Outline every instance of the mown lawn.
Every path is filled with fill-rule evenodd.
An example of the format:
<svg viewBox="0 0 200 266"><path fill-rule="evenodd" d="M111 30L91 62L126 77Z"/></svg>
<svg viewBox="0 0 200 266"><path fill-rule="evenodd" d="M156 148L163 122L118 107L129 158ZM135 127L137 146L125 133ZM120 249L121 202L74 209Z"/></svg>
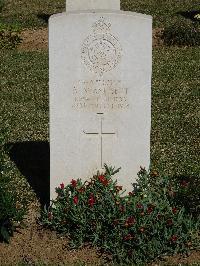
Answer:
<svg viewBox="0 0 200 266"><path fill-rule="evenodd" d="M171 175L185 175L187 176L194 175L198 176L200 172L198 153L200 141L199 122L199 106L200 102L199 77L200 72L198 64L199 58L199 48L164 48L154 50L153 65L152 96L152 127L151 152L152 164L161 169L165 172Z"/></svg>
<svg viewBox="0 0 200 266"><path fill-rule="evenodd" d="M9 132L9 140L12 142L33 140L42 140L47 139L48 135L48 58L47 53L8 51L1 51L0 73L1 77L0 83L1 85L1 103L0 110L2 121L1 126L7 127Z"/></svg>
<svg viewBox="0 0 200 266"><path fill-rule="evenodd" d="M17 24L24 28L27 27L36 27L47 26L47 22L46 20L49 15L56 13L63 12L66 10L65 6L66 0L58 0L54 1L50 0L33 0L29 1L25 0L6 0L3 10L0 17L0 22L4 22L8 23ZM164 27L174 23L180 17L179 12L191 11L200 9L199 4L199 0L136 0L121 0L121 9L126 11L130 11L143 13L148 14L153 16L154 26L157 27Z"/></svg>
<svg viewBox="0 0 200 266"><path fill-rule="evenodd" d="M177 13L182 12L191 11L195 10L199 10L199 1L197 0L136 0L138 1L132 0L122 0L121 3L121 7L123 10L127 10L137 12L148 14L152 16L153 16L153 18L154 26L159 27L165 27L172 24L177 21L177 19L181 16Z"/></svg>

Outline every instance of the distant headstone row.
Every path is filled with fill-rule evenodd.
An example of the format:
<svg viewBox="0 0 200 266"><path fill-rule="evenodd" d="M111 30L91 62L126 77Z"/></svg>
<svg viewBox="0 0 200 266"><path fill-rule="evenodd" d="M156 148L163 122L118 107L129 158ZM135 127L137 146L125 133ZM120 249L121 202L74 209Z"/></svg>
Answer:
<svg viewBox="0 0 200 266"><path fill-rule="evenodd" d="M151 80L152 58L152 20L150 16L135 13L119 11L120 7L120 0L91 0L67 1L68 12L51 16L49 23L49 47L50 69L50 146L51 198L55 197L55 189L61 182L68 183L73 178L89 178L98 171L103 171L104 162L105 164L123 168L117 177L120 183L128 190L132 190L131 183L135 182L140 166L148 168L150 163L150 138L151 116Z"/></svg>

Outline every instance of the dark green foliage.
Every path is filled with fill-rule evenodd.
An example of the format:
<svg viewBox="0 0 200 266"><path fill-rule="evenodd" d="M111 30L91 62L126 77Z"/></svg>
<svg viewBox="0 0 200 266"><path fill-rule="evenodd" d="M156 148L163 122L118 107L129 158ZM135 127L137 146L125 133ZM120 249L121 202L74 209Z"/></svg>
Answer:
<svg viewBox="0 0 200 266"><path fill-rule="evenodd" d="M179 17L175 23L169 26L165 27L163 34L164 43L168 45L188 46L199 46L200 44L200 22L198 21L194 21L184 18Z"/></svg>
<svg viewBox="0 0 200 266"><path fill-rule="evenodd" d="M186 213L190 215L195 219L198 219L200 216L200 180L199 176L175 176L168 179L169 184L170 193L173 197L172 196L173 202L179 208L184 208ZM156 171L151 174L151 179L150 181L152 186L155 187L159 188L157 179L159 178L159 174Z"/></svg>
<svg viewBox="0 0 200 266"><path fill-rule="evenodd" d="M5 1L4 0L0 0L0 12L1 12L5 3Z"/></svg>
<svg viewBox="0 0 200 266"><path fill-rule="evenodd" d="M6 162L4 158L5 157L4 142L4 134L6 133L1 131L0 134L0 241L4 241L8 242L10 237L15 229L15 224L21 221L25 213L25 209L23 209L23 206L19 203L16 191L9 188L9 180L8 173L9 169L7 167Z"/></svg>
<svg viewBox="0 0 200 266"><path fill-rule="evenodd" d="M195 176L187 177L182 176L180 177L175 177L174 180L174 184L178 187L177 192L175 196L177 203L180 206L184 206L184 207L188 213L193 215L194 217L198 217L200 214L200 178L199 176Z"/></svg>
<svg viewBox="0 0 200 266"><path fill-rule="evenodd" d="M20 30L18 26L14 25L8 25L0 23L0 49L4 48L7 49L12 49L16 47L21 41L20 34Z"/></svg>
<svg viewBox="0 0 200 266"><path fill-rule="evenodd" d="M106 170L104 175L99 173L90 180L83 183L81 180L73 180L65 187L63 183L56 190L58 195L48 210L46 210L42 217L43 223L53 229L70 237L72 247L80 247L85 243L89 243L102 249L113 256L114 260L118 262L133 263L137 264L150 261L167 254L183 253L187 253L191 248L195 249L199 244L199 224L196 220L186 213L185 208L176 204L174 193L178 189L168 177L155 174L149 174L142 168L138 175L138 184L134 191L129 193L128 195L122 192L122 187L117 185L117 182L112 180L112 177L119 169L115 172L113 167L109 168L105 165Z"/></svg>
<svg viewBox="0 0 200 266"><path fill-rule="evenodd" d="M12 193L7 191L5 186L0 181L0 241L2 241L3 240L8 242L10 236L12 236L14 229L13 222L13 218L17 219L18 221L18 212L17 212L15 199L12 194Z"/></svg>

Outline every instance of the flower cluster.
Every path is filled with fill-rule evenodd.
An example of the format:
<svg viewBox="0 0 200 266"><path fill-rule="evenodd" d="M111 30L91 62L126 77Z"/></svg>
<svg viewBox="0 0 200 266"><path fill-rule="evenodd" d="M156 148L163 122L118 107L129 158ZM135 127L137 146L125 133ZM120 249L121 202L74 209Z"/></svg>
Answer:
<svg viewBox="0 0 200 266"><path fill-rule="evenodd" d="M106 176L102 175L100 175L99 174L98 179L104 186L107 186L109 184L109 180L104 177Z"/></svg>
<svg viewBox="0 0 200 266"><path fill-rule="evenodd" d="M138 188L134 191L127 193L123 193L123 187L111 178L119 169L115 171L114 168L105 166L105 173L99 173L88 181L84 182L80 179L72 179L69 185L61 184L56 190L58 195L56 200L52 202L52 204L46 214L45 223L63 233L70 236L74 246L81 246L85 242L89 242L98 247L103 247L105 251L113 254L113 258L117 260L129 260L136 263L144 262L167 253L172 253L175 251L185 251L194 247L194 241L191 234L194 227L194 222L191 217L186 214L184 209L177 205L174 196L170 193L178 193L168 179L158 179L157 171L153 173L153 178L142 168L138 175ZM184 188L188 186L188 182L181 182L180 185ZM153 179L155 183L151 183Z"/></svg>

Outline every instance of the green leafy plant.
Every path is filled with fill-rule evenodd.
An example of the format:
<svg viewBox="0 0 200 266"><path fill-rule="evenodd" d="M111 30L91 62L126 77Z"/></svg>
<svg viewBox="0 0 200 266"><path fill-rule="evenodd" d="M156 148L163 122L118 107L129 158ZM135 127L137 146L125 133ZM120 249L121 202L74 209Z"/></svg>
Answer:
<svg viewBox="0 0 200 266"><path fill-rule="evenodd" d="M177 205L181 206L185 206L184 207L188 214L192 214L193 217L198 217L200 213L200 180L198 176L190 176L188 177L182 176L178 177L174 177L173 182L176 189L175 199L177 203Z"/></svg>
<svg viewBox="0 0 200 266"><path fill-rule="evenodd" d="M23 206L19 202L17 194L15 190L11 190L9 186L9 179L8 174L9 170L6 164L5 157L5 147L4 149L5 140L4 133L6 132L1 131L0 134L0 241L4 241L8 242L10 237L11 236L12 236L16 226L23 218L24 215L26 211Z"/></svg>
<svg viewBox="0 0 200 266"><path fill-rule="evenodd" d="M0 184L0 240L3 241L1 240L8 242L10 237L11 236L12 236L15 229L15 226L17 222L21 221L24 214L24 212L21 208L20 210L18 204L16 197L13 194L13 193L7 190L6 186L4 186L1 181Z"/></svg>
<svg viewBox="0 0 200 266"><path fill-rule="evenodd" d="M200 181L199 176L192 176L182 175L180 176L175 176L168 178L167 177L168 183L168 188L170 192L171 195L173 195L173 205L175 202L175 205L179 208L185 207L184 208L186 213L190 215L195 219L199 217L200 213ZM156 177L159 177L158 173L155 171L151 173L151 180L149 180L149 181L154 188L159 186L157 181L161 179ZM154 177L155 174L156 180Z"/></svg>
<svg viewBox="0 0 200 266"><path fill-rule="evenodd" d="M191 21L184 18L179 18L175 23L169 26L165 27L164 31L163 32L163 39L165 44L169 45L188 46L199 46L200 44L200 26L199 21Z"/></svg>
<svg viewBox="0 0 200 266"><path fill-rule="evenodd" d="M16 25L9 25L0 23L0 48L11 49L15 48L21 41L20 32L20 28Z"/></svg>
<svg viewBox="0 0 200 266"><path fill-rule="evenodd" d="M113 181L112 176L120 170L105 165L105 174L97 173L90 181L82 182L80 179L76 180L72 180L70 184L66 186L62 183L56 190L57 194L57 198L53 200L51 206L43 212L42 219L43 224L67 236L71 239L71 246L75 248L87 243L100 248L112 255L115 261L129 263L131 262L138 263L150 261L160 256L168 254L172 254L181 252L186 253L192 248L196 248L199 244L198 232L199 228L199 223L190 216L186 214L185 209L176 205L172 191L171 182L168 177L158 177L154 178L143 169L138 174L138 181L133 191L128 194L123 193L123 188Z"/></svg>

